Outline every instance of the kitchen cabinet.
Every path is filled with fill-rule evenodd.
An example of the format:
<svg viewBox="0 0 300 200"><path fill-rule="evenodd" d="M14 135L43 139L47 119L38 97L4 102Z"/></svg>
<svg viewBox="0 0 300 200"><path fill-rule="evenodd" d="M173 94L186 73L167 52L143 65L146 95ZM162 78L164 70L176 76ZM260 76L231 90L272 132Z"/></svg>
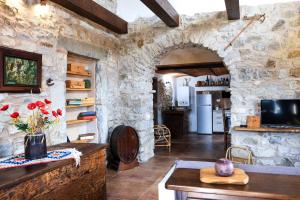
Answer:
<svg viewBox="0 0 300 200"><path fill-rule="evenodd" d="M219 132L224 133L224 119L223 110L214 110L213 113L213 131L214 133L218 133Z"/></svg>
<svg viewBox="0 0 300 200"><path fill-rule="evenodd" d="M173 138L180 138L184 135L188 133L188 123L189 125L188 118L188 111L186 110L177 110L171 111L171 110L169 111L164 111L163 113L163 117L164 125L166 125L170 130L172 139Z"/></svg>

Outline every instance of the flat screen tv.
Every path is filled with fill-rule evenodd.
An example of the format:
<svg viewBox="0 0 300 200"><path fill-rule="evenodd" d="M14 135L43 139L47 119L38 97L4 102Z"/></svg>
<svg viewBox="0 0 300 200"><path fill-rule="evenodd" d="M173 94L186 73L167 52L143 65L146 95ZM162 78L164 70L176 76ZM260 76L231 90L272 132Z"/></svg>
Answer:
<svg viewBox="0 0 300 200"><path fill-rule="evenodd" d="M294 99L292 100L262 100L261 103L261 125L265 127L300 127L300 99Z"/></svg>

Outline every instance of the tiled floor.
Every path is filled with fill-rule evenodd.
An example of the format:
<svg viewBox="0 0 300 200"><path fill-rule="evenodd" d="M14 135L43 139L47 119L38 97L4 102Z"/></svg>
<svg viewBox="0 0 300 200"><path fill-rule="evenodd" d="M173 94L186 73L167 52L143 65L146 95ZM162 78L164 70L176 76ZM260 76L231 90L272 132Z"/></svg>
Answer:
<svg viewBox="0 0 300 200"><path fill-rule="evenodd" d="M131 170L117 173L108 169L107 182L107 192L108 200L154 200L158 199L157 186L158 184L165 174L171 167L175 160L179 159L186 160L213 160L224 157L224 146L223 135L203 135L189 134L188 136L181 139L173 140L172 145L172 150L170 153L166 148L162 147L156 150L155 157L135 168Z"/></svg>

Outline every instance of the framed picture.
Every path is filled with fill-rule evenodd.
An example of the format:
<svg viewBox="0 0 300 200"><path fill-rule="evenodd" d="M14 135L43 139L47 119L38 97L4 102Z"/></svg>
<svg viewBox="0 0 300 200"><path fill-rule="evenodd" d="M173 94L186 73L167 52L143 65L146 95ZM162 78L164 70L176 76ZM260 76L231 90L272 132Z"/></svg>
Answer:
<svg viewBox="0 0 300 200"><path fill-rule="evenodd" d="M40 93L42 73L42 55L34 53L18 50L2 47L0 47L0 92L30 93L31 92L36 93Z"/></svg>

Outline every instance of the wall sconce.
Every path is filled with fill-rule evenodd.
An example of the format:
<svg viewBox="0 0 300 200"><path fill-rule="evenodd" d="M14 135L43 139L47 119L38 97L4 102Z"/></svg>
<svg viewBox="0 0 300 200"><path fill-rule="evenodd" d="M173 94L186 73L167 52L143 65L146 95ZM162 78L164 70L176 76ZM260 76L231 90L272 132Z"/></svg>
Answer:
<svg viewBox="0 0 300 200"><path fill-rule="evenodd" d="M47 0L40 0L40 4L43 6L46 6L47 2Z"/></svg>
<svg viewBox="0 0 300 200"><path fill-rule="evenodd" d="M29 5L31 6L36 5L38 4L42 6L46 6L47 2L47 0L26 0L25 2Z"/></svg>

